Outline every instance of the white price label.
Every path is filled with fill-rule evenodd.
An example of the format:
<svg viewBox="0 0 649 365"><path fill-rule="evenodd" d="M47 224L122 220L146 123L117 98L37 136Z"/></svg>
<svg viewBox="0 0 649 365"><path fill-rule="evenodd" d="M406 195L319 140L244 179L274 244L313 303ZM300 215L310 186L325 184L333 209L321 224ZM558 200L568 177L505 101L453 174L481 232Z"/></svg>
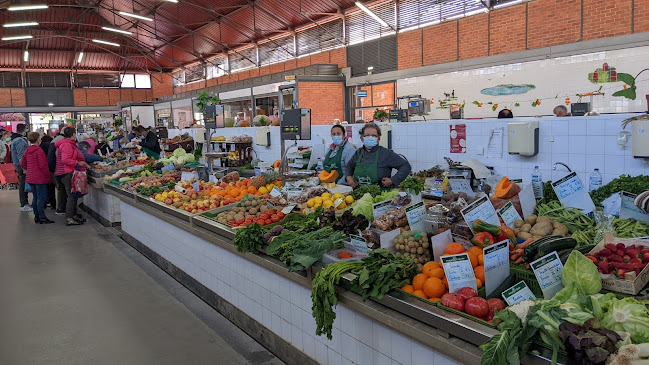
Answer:
<svg viewBox="0 0 649 365"><path fill-rule="evenodd" d="M373 215L375 219L385 214L389 209L393 208L393 205L391 204L391 200L386 200L388 201L385 201L373 204L372 209L373 207Z"/></svg>
<svg viewBox="0 0 649 365"><path fill-rule="evenodd" d="M575 172L572 172L564 177L552 183L552 186L561 203L566 207L571 207L580 209L585 214L592 212L595 208L594 204L587 190Z"/></svg>
<svg viewBox="0 0 649 365"><path fill-rule="evenodd" d="M296 204L292 204L285 207L281 210L282 213L286 215L292 212L293 210L296 206Z"/></svg>
<svg viewBox="0 0 649 365"><path fill-rule="evenodd" d="M475 201L471 204L461 210L462 215L469 227L472 227L474 222L479 219L484 221L490 224L500 226L500 221L494 208L491 202L487 196L483 196Z"/></svg>
<svg viewBox="0 0 649 365"><path fill-rule="evenodd" d="M369 250L367 246L367 244L364 238L359 236L353 235L349 236L357 254L366 256L369 255Z"/></svg>
<svg viewBox="0 0 649 365"><path fill-rule="evenodd" d="M198 192L200 191L200 186L198 181L195 181L191 184L193 188L196 192Z"/></svg>
<svg viewBox="0 0 649 365"><path fill-rule="evenodd" d="M632 218L649 224L649 214L638 208L635 204L635 199L638 194L633 194L626 192L621 192L620 195L621 202L620 209L620 218L625 219Z"/></svg>
<svg viewBox="0 0 649 365"><path fill-rule="evenodd" d="M285 191L286 189L287 198L293 198L299 196L303 191L303 189L299 188L286 188Z"/></svg>
<svg viewBox="0 0 649 365"><path fill-rule="evenodd" d="M344 199L343 198L340 198L336 199L333 203L334 210L335 209L337 209L339 205L340 206L344 201Z"/></svg>
<svg viewBox="0 0 649 365"><path fill-rule="evenodd" d="M424 203L420 202L405 208L406 215L411 231L425 232L426 228L425 215L426 215Z"/></svg>
<svg viewBox="0 0 649 365"><path fill-rule="evenodd" d="M274 186L271 191L270 193L271 197L280 197L282 194L281 190L276 186Z"/></svg>
<svg viewBox="0 0 649 365"><path fill-rule="evenodd" d="M485 282L483 284L485 287L486 295L490 295L506 278L510 276L509 253L509 240L504 240L495 244L485 247L483 251L484 262Z"/></svg>
<svg viewBox="0 0 649 365"><path fill-rule="evenodd" d="M445 256L441 257L443 267L449 286L449 293L455 293L460 289L464 287L470 287L477 291L477 285L475 276L471 262L468 254L464 253L462 254Z"/></svg>
<svg viewBox="0 0 649 365"><path fill-rule="evenodd" d="M561 277L563 266L556 251L555 251L531 263L530 265L536 277L543 292L544 299L550 299L563 288Z"/></svg>
<svg viewBox="0 0 649 365"><path fill-rule="evenodd" d="M502 218L506 225L510 227L510 228L514 228L514 223L518 220L522 219L520 215L513 205L511 201L507 202L498 212L499 216Z"/></svg>
<svg viewBox="0 0 649 365"><path fill-rule="evenodd" d="M181 177L181 181L188 181L192 179L192 178L196 178L197 176L196 172L182 172Z"/></svg>
<svg viewBox="0 0 649 365"><path fill-rule="evenodd" d="M523 280L518 283L510 288L503 291L502 296L505 300L508 305L511 306L523 301L528 300L532 300L537 299Z"/></svg>
<svg viewBox="0 0 649 365"><path fill-rule="evenodd" d="M172 162L171 164L164 166L161 168L161 171L173 171L175 170L175 166Z"/></svg>
<svg viewBox="0 0 649 365"><path fill-rule="evenodd" d="M458 175L451 175L447 177L447 179L452 191L456 194L462 192L466 193L469 198L475 197L475 193L473 191L469 180L464 177L466 176Z"/></svg>

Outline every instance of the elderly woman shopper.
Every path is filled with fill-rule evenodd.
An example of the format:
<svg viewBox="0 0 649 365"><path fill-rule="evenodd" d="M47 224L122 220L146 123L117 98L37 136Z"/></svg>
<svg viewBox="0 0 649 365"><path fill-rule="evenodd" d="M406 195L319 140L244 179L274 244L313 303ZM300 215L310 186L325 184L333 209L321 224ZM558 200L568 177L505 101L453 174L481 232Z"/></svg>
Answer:
<svg viewBox="0 0 649 365"><path fill-rule="evenodd" d="M75 141L76 137L76 130L72 127L66 127L63 132L64 138L55 143L56 149L56 162L55 177L64 187L65 195L67 199L65 216L68 226L81 224L86 221L81 215L77 213L77 200L79 199L72 194L72 176L75 170L85 171L88 166L82 152L77 146Z"/></svg>

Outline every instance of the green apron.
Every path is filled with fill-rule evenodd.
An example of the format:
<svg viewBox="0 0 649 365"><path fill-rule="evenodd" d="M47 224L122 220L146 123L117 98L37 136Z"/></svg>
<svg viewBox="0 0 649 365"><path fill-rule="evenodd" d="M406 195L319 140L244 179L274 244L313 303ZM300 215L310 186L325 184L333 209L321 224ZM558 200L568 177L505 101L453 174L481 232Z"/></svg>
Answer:
<svg viewBox="0 0 649 365"><path fill-rule="evenodd" d="M374 163L361 163L365 152L364 148L361 152L354 171L353 178L358 182L360 186L366 185L379 184L378 175L378 158L381 148L379 148L376 153L376 155Z"/></svg>
<svg viewBox="0 0 649 365"><path fill-rule="evenodd" d="M341 165L343 150L346 144L346 142L339 146L338 152L335 156L331 157L331 153L333 152L333 149L330 149L325 158L323 165L324 170L330 173L333 169L338 172L338 177L335 182L337 183L343 176L344 174L342 170L342 165Z"/></svg>
<svg viewBox="0 0 649 365"><path fill-rule="evenodd" d="M150 149L145 147L141 147L142 151L149 157L156 159L156 160L159 159L159 153L156 153L154 152Z"/></svg>

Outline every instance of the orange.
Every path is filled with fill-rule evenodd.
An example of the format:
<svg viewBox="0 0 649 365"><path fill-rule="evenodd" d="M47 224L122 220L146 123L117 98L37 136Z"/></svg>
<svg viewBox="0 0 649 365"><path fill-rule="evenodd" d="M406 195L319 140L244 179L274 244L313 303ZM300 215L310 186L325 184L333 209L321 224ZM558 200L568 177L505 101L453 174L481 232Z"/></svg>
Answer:
<svg viewBox="0 0 649 365"><path fill-rule="evenodd" d="M429 278L424 274L417 274L413 279L412 284L415 290L419 290L423 289L425 281Z"/></svg>
<svg viewBox="0 0 649 365"><path fill-rule="evenodd" d="M413 293L414 291L414 289L412 285L406 285L404 286L400 289L409 293Z"/></svg>
<svg viewBox="0 0 649 365"><path fill-rule="evenodd" d="M440 266L437 262L432 261L426 262L422 268L422 273L428 276L428 277L432 277L433 276L431 272L435 269L441 268L440 267Z"/></svg>
<svg viewBox="0 0 649 365"><path fill-rule="evenodd" d="M253 186L249 186L247 190L247 192L253 194L257 192L257 189Z"/></svg>
<svg viewBox="0 0 649 365"><path fill-rule="evenodd" d="M449 290L449 285L447 279L444 277L442 280L442 281L444 284L447 291Z"/></svg>
<svg viewBox="0 0 649 365"><path fill-rule="evenodd" d="M255 193L256 196L261 196L262 194L262 193L258 191L256 192Z"/></svg>
<svg viewBox="0 0 649 365"><path fill-rule="evenodd" d="M484 283L485 281L485 279L484 266L478 266L474 268L475 277Z"/></svg>
<svg viewBox="0 0 649 365"><path fill-rule="evenodd" d="M441 300L441 298L428 298L429 301L433 302L437 302Z"/></svg>
<svg viewBox="0 0 649 365"><path fill-rule="evenodd" d="M482 254L478 256L478 262L479 266L484 266L484 257Z"/></svg>
<svg viewBox="0 0 649 365"><path fill-rule="evenodd" d="M445 277L445 273L443 268L439 267L441 268L433 269L431 272L431 276L429 277L433 277L441 279Z"/></svg>
<svg viewBox="0 0 649 365"><path fill-rule="evenodd" d="M240 192L240 190L236 188L232 189L229 193L230 196L234 198L238 196L239 196Z"/></svg>
<svg viewBox="0 0 649 365"><path fill-rule="evenodd" d="M446 291L445 287L441 279L435 277L431 277L426 280L424 284L423 289L424 293L429 297L434 298L440 298Z"/></svg>
<svg viewBox="0 0 649 365"><path fill-rule="evenodd" d="M242 197L243 196L238 196L236 197L235 198L236 203L237 202L241 201Z"/></svg>
<svg viewBox="0 0 649 365"><path fill-rule="evenodd" d="M423 290L416 290L411 294L413 294L420 297L424 299L428 299L428 298Z"/></svg>
<svg viewBox="0 0 649 365"><path fill-rule="evenodd" d="M464 247L459 243L455 242L453 242L447 246L444 253L449 255L453 255L458 254L466 252L465 251Z"/></svg>
<svg viewBox="0 0 649 365"><path fill-rule="evenodd" d="M478 257L483 254L483 252L482 248L476 246L472 246L468 251L469 253L473 253L476 257Z"/></svg>
<svg viewBox="0 0 649 365"><path fill-rule="evenodd" d="M481 280L480 279L476 279L476 284L478 289L480 289L482 286L483 285Z"/></svg>
<svg viewBox="0 0 649 365"><path fill-rule="evenodd" d="M467 252L467 254L471 262L473 268L477 267L478 265L478 260L479 262L478 256L477 256L470 252Z"/></svg>

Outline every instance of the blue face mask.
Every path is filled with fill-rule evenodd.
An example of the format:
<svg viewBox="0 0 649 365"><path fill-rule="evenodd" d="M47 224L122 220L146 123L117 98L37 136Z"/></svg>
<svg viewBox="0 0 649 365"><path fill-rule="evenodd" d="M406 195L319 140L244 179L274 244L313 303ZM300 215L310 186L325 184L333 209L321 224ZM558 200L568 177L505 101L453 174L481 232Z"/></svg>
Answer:
<svg viewBox="0 0 649 365"><path fill-rule="evenodd" d="M371 149L377 145L378 141L377 137L368 136L363 138L363 142L364 146Z"/></svg>
<svg viewBox="0 0 649 365"><path fill-rule="evenodd" d="M337 146L339 146L341 145L343 141L343 137L341 136L333 136L332 139L333 143Z"/></svg>

